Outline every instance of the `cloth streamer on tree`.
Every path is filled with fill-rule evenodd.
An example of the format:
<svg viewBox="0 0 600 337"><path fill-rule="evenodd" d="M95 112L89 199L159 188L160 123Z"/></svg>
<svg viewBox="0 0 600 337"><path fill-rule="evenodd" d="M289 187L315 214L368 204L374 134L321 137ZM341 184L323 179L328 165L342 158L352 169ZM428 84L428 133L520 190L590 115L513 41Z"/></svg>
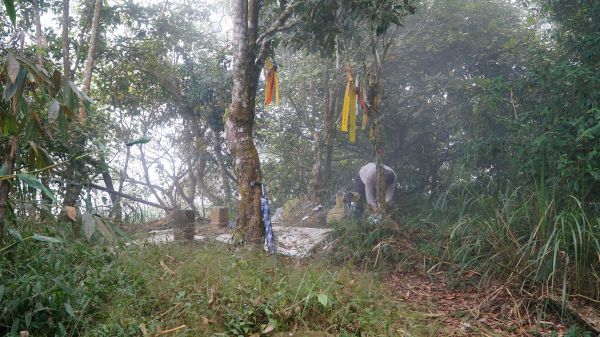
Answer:
<svg viewBox="0 0 600 337"><path fill-rule="evenodd" d="M272 62L268 57L265 61L264 71L265 69L265 106L269 106L272 102L273 94L275 94L275 105L279 105L278 75L277 69L277 65Z"/></svg>
<svg viewBox="0 0 600 337"><path fill-rule="evenodd" d="M343 132L349 132L349 142L354 143L356 139L356 104L357 102L356 89L354 85L350 67L348 65L346 69L347 73L347 77L348 81L346 87L344 98L342 114L342 121L340 129Z"/></svg>

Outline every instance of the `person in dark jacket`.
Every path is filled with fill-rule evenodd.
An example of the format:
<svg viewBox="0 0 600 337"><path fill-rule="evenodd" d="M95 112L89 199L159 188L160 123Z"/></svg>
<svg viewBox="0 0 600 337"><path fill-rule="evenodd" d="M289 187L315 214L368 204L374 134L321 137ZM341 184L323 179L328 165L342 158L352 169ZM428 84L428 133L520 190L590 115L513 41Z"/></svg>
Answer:
<svg viewBox="0 0 600 337"><path fill-rule="evenodd" d="M379 212L380 208L377 201L377 171L375 163L368 163L360 168L357 174L353 180L353 191L359 193L361 196L361 200L357 206L357 214L361 216L364 209L364 201L371 207L374 212ZM388 166L384 165L385 193L385 201L387 205L392 201L395 193L397 178L396 173Z"/></svg>

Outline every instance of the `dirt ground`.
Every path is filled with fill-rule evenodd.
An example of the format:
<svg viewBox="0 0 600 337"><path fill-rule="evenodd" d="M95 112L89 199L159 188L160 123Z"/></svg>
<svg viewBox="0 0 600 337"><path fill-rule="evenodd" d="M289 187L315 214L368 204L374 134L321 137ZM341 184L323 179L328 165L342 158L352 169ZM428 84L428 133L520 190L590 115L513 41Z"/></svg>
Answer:
<svg viewBox="0 0 600 337"><path fill-rule="evenodd" d="M566 328L559 321L556 315L539 319L537 313L540 303L536 303L526 296L517 295L507 287L498 283L493 283L482 290L476 290L474 283L476 275L468 273L457 280L447 280L443 272L431 273L417 269L406 272L395 272L384 279L384 285L393 291L396 300L407 303L415 310L423 312L437 331L434 336L550 336L551 331L557 331L559 336L563 334Z"/></svg>

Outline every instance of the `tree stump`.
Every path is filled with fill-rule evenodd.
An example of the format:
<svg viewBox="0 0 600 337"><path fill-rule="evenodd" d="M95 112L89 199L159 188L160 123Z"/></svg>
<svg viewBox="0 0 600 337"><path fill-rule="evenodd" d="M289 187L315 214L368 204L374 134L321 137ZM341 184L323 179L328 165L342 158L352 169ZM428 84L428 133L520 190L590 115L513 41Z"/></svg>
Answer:
<svg viewBox="0 0 600 337"><path fill-rule="evenodd" d="M195 221L196 211L192 210L176 210L173 215L174 223L174 241L182 240L193 241L195 234Z"/></svg>
<svg viewBox="0 0 600 337"><path fill-rule="evenodd" d="M211 210L211 219L210 223L212 226L221 227L226 227L228 224L228 207L224 206L214 206Z"/></svg>

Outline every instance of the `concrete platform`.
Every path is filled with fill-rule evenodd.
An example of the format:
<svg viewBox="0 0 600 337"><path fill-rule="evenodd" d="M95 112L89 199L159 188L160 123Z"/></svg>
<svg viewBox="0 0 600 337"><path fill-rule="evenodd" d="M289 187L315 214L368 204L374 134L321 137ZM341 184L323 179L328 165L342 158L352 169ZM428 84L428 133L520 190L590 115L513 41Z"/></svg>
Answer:
<svg viewBox="0 0 600 337"><path fill-rule="evenodd" d="M273 230L278 254L297 257L307 257L313 249L318 245L325 242L333 229L329 228L290 227L287 226L273 226ZM174 241L174 229L160 230L150 231L147 238L142 242L152 244L163 244ZM232 235L229 231L228 233L214 233L217 235L195 235L193 239L199 241L210 240L215 240L221 242L230 244L232 240Z"/></svg>

